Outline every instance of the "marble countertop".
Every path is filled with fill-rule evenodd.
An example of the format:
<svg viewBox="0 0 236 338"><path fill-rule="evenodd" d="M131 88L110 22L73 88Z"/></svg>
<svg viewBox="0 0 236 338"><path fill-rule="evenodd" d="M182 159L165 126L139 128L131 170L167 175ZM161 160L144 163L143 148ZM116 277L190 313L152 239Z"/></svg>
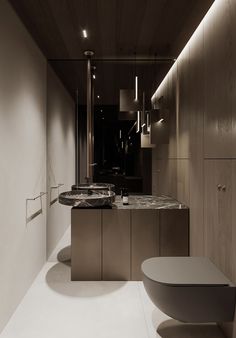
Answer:
<svg viewBox="0 0 236 338"><path fill-rule="evenodd" d="M112 208L115 209L188 209L188 207L182 203L176 200L171 197L163 195L159 196L147 195L130 195L129 198L129 205L123 205L122 200L120 196L117 196Z"/></svg>

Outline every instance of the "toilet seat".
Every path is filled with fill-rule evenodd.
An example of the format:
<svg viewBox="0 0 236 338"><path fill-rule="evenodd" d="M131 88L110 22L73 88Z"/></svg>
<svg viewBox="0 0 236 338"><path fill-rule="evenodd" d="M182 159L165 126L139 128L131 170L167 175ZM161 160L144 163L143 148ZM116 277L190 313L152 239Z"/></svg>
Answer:
<svg viewBox="0 0 236 338"><path fill-rule="evenodd" d="M202 257L155 257L147 260L142 265L142 270L145 275L152 280L166 285L175 286L181 286L179 285L188 286L227 286L233 284L225 276L208 258Z"/></svg>
<svg viewBox="0 0 236 338"><path fill-rule="evenodd" d="M236 294L236 289L232 282L206 257L155 257L145 260L141 267L143 275L143 280L144 286L150 298L157 307L169 316L175 319L185 322L223 322L232 321L234 317Z"/></svg>

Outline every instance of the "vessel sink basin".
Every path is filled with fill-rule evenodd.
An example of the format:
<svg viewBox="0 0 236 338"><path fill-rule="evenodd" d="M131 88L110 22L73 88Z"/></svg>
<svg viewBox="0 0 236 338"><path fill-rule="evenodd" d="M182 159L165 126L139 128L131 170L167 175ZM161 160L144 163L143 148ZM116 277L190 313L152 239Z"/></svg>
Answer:
<svg viewBox="0 0 236 338"><path fill-rule="evenodd" d="M64 192L59 195L59 203L70 206L82 208L97 208L107 206L111 206L112 204L115 200L115 194L113 191L105 190L99 190L88 189L84 190L75 190Z"/></svg>
<svg viewBox="0 0 236 338"><path fill-rule="evenodd" d="M83 184L74 185L72 186L72 190L88 190L86 189L93 190L107 190L111 191L114 190L115 186L113 184L105 183L92 183L88 184L84 183L85 184L81 183Z"/></svg>

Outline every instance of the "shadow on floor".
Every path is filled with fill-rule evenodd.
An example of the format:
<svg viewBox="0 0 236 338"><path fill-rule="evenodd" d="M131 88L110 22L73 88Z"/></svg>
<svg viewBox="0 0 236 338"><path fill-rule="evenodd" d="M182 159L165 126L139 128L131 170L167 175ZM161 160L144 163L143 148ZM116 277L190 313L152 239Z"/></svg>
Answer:
<svg viewBox="0 0 236 338"><path fill-rule="evenodd" d="M60 262L69 266L71 266L71 246L68 246L64 248L59 251L57 255L57 260Z"/></svg>
<svg viewBox="0 0 236 338"><path fill-rule="evenodd" d="M192 323L194 324L187 323L183 323L173 319L170 319L165 321L161 323L157 329L157 333L159 334L161 338L225 338L220 328L215 324L208 323L204 324Z"/></svg>
<svg viewBox="0 0 236 338"><path fill-rule="evenodd" d="M71 281L71 267L67 264L61 263L57 263L49 269L46 275L46 282L49 287L54 291L60 294L72 297L97 297L114 292L119 289L123 287L126 283L125 281Z"/></svg>

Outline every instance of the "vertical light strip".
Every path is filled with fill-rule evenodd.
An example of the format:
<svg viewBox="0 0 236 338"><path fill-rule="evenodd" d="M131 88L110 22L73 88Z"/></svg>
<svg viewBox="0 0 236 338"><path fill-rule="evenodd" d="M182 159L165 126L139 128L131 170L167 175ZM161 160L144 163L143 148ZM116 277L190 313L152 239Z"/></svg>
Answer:
<svg viewBox="0 0 236 338"><path fill-rule="evenodd" d="M147 131L150 132L150 114L148 111L146 114Z"/></svg>
<svg viewBox="0 0 236 338"><path fill-rule="evenodd" d="M139 100L138 99L138 76L135 76L135 101Z"/></svg>
<svg viewBox="0 0 236 338"><path fill-rule="evenodd" d="M136 133L140 132L140 111L137 111L137 120L136 129Z"/></svg>

